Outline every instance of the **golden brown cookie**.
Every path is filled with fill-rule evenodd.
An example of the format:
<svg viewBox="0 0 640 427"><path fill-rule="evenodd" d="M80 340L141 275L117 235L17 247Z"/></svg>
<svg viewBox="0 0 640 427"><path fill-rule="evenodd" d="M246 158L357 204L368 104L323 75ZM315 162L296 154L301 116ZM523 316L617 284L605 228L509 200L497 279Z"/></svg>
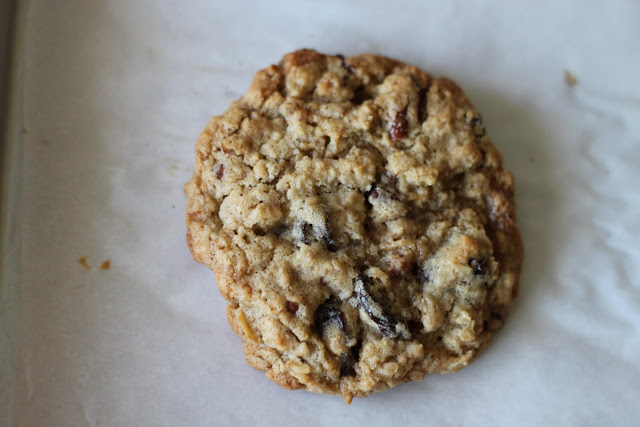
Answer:
<svg viewBox="0 0 640 427"><path fill-rule="evenodd" d="M188 197L187 241L195 259L214 270L221 295L228 301L227 316L233 330L242 338L248 363L285 388L342 395L348 404L354 396L364 396L412 380L421 380L426 373L459 371L487 347L493 332L501 327L516 293L523 251L515 220L512 175L501 167L501 156L489 140L479 115L455 82L433 77L417 68L379 56L326 56L309 49L286 54L281 62L258 72L248 92L222 115L212 118L197 142L194 176L184 189Z"/></svg>

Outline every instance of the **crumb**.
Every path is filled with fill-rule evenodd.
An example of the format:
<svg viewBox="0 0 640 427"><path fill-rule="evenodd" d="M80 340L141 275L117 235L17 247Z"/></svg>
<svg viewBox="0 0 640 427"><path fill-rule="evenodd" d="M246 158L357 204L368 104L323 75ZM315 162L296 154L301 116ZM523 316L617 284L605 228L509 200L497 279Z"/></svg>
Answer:
<svg viewBox="0 0 640 427"><path fill-rule="evenodd" d="M175 208L175 205L172 205L172 208Z"/></svg>
<svg viewBox="0 0 640 427"><path fill-rule="evenodd" d="M535 158L532 156L531 155L528 159L529 162L531 163L535 163Z"/></svg>
<svg viewBox="0 0 640 427"><path fill-rule="evenodd" d="M174 177L178 176L176 174L177 169L178 171L178 166L177 164L173 164L173 165L166 169L167 173L171 176Z"/></svg>
<svg viewBox="0 0 640 427"><path fill-rule="evenodd" d="M111 261L108 259L103 262L100 268L102 270L106 270L110 269L110 267Z"/></svg>
<svg viewBox="0 0 640 427"><path fill-rule="evenodd" d="M78 259L79 264L86 268L88 270L92 269L91 268L91 267L87 262L87 257L85 256L83 256Z"/></svg>
<svg viewBox="0 0 640 427"><path fill-rule="evenodd" d="M23 134L26 135L28 133L26 127L23 127Z"/></svg>
<svg viewBox="0 0 640 427"><path fill-rule="evenodd" d="M578 80L575 75L574 75L568 71L564 70L564 81L567 86L571 87L575 86L578 82Z"/></svg>
<svg viewBox="0 0 640 427"><path fill-rule="evenodd" d="M50 142L46 139L45 138L41 138L40 141L41 144L46 146L50 146Z"/></svg>

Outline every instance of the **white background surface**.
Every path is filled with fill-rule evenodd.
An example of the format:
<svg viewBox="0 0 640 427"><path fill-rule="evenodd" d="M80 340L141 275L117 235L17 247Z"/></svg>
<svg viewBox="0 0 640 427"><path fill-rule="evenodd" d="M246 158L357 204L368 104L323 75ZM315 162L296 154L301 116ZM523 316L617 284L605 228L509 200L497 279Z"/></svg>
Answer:
<svg viewBox="0 0 640 427"><path fill-rule="evenodd" d="M348 425L637 425L640 419L640 191L640 29L640 3L632 1L451 2L367 1L278 2L134 1L32 0L28 28L25 85L25 144L22 314L17 416L19 426ZM245 364L240 341L229 329L212 273L192 260L185 243L183 183L189 179L197 136L210 117L220 113L247 89L256 70L278 61L284 52L308 46L329 53L379 52L457 80L483 115L491 138L504 154L506 167L515 174L518 214L526 252L520 295L505 326L486 353L462 372L404 385L346 406L340 398L283 390ZM580 81L572 89L563 82L563 71L570 70ZM87 256L91 271L78 264L80 256ZM111 259L111 270L98 269L105 259Z"/></svg>

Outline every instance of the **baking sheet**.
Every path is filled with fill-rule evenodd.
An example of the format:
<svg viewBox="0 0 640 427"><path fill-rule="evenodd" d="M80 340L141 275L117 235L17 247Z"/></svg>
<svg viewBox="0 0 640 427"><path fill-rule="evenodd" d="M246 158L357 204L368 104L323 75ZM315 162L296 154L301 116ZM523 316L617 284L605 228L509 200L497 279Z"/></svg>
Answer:
<svg viewBox="0 0 640 427"><path fill-rule="evenodd" d="M637 54L640 3L631 1L498 2L324 1L243 2L116 0L110 2L71 0L64 2L32 1L29 17L25 82L25 145L22 309L17 414L19 426L315 425L636 425L640 415L640 282L640 194L637 190L640 159L640 58ZM348 55L367 51L393 56L459 82L485 118L490 137L504 154L505 164L515 175L519 219L526 252L520 295L505 326L486 353L458 374L428 376L424 382L407 384L346 406L340 398L283 390L245 364L240 341L229 329L212 273L192 260L185 243L183 183L190 178L195 140L211 115L219 114L247 89L255 71L279 60L282 54L301 46ZM572 87L564 80L566 71L578 80Z"/></svg>
<svg viewBox="0 0 640 427"><path fill-rule="evenodd" d="M22 166L22 66L25 14L25 2L9 0L0 0L0 426L13 426L15 418L15 401L18 342L18 325L20 302L20 265L21 243L20 225Z"/></svg>

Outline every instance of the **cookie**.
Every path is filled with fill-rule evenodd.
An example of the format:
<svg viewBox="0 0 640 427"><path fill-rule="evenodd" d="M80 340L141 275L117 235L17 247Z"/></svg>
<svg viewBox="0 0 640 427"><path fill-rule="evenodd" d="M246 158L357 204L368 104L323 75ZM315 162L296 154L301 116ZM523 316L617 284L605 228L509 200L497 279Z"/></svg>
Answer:
<svg viewBox="0 0 640 427"><path fill-rule="evenodd" d="M220 292L227 301L227 318L232 328L242 340L247 361L284 388L342 395L346 402L434 373L454 372L466 366L486 348L493 333L501 327L517 292L523 249L516 225L512 175L501 167L501 156L488 137L481 118L458 86L447 78L435 78L415 67L377 55L327 56L308 49L286 54L280 62L257 73L248 92L220 116L213 117L197 141L194 178L184 186L188 197L187 242L195 260L209 266L215 273Z"/></svg>

